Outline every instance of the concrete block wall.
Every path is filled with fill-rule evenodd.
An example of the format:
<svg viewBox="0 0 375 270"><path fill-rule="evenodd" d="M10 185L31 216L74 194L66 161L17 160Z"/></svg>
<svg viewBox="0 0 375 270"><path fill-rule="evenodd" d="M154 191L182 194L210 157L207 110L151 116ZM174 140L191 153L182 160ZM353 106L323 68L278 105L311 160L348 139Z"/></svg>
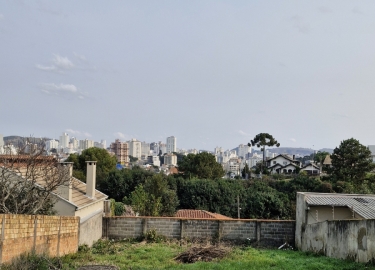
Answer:
<svg viewBox="0 0 375 270"><path fill-rule="evenodd" d="M34 251L39 254L45 253L53 256L57 256L75 252L78 250L79 218L75 217L43 216L1 214L0 219L0 263L9 262L14 258L21 254Z"/></svg>
<svg viewBox="0 0 375 270"><path fill-rule="evenodd" d="M102 238L102 234L103 228L102 230L103 213L101 212L97 214L86 220L80 224L79 242L79 246L85 244L91 247L93 243Z"/></svg>
<svg viewBox="0 0 375 270"><path fill-rule="evenodd" d="M294 244L294 235L295 221L259 220L234 220L202 219L194 219L154 217L103 217L103 237L112 239L136 238L141 236L149 230L154 229L160 234L172 239L188 239L217 238L221 240L232 240L247 241L248 238L252 242L256 242L261 245L274 246L278 246L286 242Z"/></svg>
<svg viewBox="0 0 375 270"><path fill-rule="evenodd" d="M332 220L306 225L302 232L301 247L301 251L308 251L326 255L326 256L335 258L353 260L353 261L366 263L370 261L375 261L375 220Z"/></svg>

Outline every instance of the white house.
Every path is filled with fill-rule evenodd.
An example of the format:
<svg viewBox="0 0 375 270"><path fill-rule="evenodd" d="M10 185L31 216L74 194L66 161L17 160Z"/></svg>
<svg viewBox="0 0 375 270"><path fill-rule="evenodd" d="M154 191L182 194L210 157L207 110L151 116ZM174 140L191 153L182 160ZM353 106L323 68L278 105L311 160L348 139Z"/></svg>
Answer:
<svg viewBox="0 0 375 270"><path fill-rule="evenodd" d="M276 173L291 174L296 173L301 166L301 162L296 160L295 161L295 156L291 157L287 155L285 155L281 154L277 156L266 161L267 167L271 174L272 173Z"/></svg>

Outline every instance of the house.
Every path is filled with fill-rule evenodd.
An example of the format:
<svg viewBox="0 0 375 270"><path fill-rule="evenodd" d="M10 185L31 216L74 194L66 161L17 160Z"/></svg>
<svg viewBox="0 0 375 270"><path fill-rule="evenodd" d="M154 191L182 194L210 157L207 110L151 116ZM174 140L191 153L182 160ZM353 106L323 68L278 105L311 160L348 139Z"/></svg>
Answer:
<svg viewBox="0 0 375 270"><path fill-rule="evenodd" d="M297 192L296 209L296 232L295 236L296 242L296 247L301 248L302 244L302 236L306 226L308 225L326 221L337 220L356 220L375 219L375 195L349 194L323 193L301 192Z"/></svg>
<svg viewBox="0 0 375 270"><path fill-rule="evenodd" d="M270 172L271 173L276 173L281 174L279 173L288 174L292 174L297 173L301 166L301 162L297 160L295 160L295 156L291 157L287 155L281 154L273 158L267 160L266 162L267 168Z"/></svg>
<svg viewBox="0 0 375 270"><path fill-rule="evenodd" d="M313 163L310 163L306 165L301 168L301 171L306 171L308 175L320 175L320 171L321 172L319 167Z"/></svg>
<svg viewBox="0 0 375 270"><path fill-rule="evenodd" d="M73 168L73 164L68 162L66 163L58 163L52 156L40 156L36 157L25 155L6 156L2 155L0 159L6 169L5 162L11 162L13 166L7 168L14 172L14 179L18 178L23 181L28 180L36 186L42 187L47 185L55 175L64 175L61 179L56 182L59 186L52 192L54 204L53 209L58 216L76 216L80 217L80 229L79 244L87 244L90 246L102 236L102 220L104 209L104 201L109 197L95 189L96 181L96 161L86 161L87 167L86 184L72 176ZM65 179L65 183L60 183ZM35 172L30 173L31 169Z"/></svg>
<svg viewBox="0 0 375 270"><path fill-rule="evenodd" d="M73 167L72 163L61 163L61 165L69 167L71 182L69 186L62 186L58 188L55 194L57 200L54 206L57 215L66 216L80 216L80 235L79 244L87 244L90 246L102 236L102 219L104 212L104 203L108 198L108 196L95 189L96 183L96 161L86 161L87 166L86 183L83 182L77 179L72 176Z"/></svg>
<svg viewBox="0 0 375 270"><path fill-rule="evenodd" d="M210 212L205 210L201 210L185 209L181 209L176 212L175 217L191 219L193 218L208 219L232 219L232 218L219 214Z"/></svg>

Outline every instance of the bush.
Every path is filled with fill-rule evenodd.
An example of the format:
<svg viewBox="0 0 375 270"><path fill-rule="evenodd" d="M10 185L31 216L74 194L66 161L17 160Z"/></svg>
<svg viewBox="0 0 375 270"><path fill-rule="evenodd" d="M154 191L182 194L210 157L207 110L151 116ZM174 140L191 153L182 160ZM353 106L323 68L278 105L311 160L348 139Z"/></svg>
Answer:
<svg viewBox="0 0 375 270"><path fill-rule="evenodd" d="M154 243L158 243L163 242L167 240L165 236L160 234L155 230L157 229L149 229L144 235L144 239L148 242Z"/></svg>
<svg viewBox="0 0 375 270"><path fill-rule="evenodd" d="M124 204L121 202L115 202L114 205L114 215L117 216L122 216L122 215L124 211Z"/></svg>

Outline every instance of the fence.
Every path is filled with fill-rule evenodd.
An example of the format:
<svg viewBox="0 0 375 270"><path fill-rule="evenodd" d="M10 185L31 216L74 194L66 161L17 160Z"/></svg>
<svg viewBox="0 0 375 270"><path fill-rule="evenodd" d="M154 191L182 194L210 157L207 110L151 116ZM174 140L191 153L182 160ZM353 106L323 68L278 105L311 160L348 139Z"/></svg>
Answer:
<svg viewBox="0 0 375 270"><path fill-rule="evenodd" d="M247 220L243 219L237 220L235 219L231 220L225 219L221 220L213 219L189 219L179 218L147 217L103 217L103 237L111 239L138 238L150 229L155 229L156 232L169 238L180 239L195 239L211 237L215 237L221 240L235 240L256 242L261 245L268 246L278 246L286 242L291 244L294 243L295 225L295 221L263 220Z"/></svg>
<svg viewBox="0 0 375 270"><path fill-rule="evenodd" d="M8 262L23 253L31 252L33 251L38 254L47 254L51 256L58 256L76 252L78 248L79 226L79 217L64 217L56 216L26 215L0 214L0 263Z"/></svg>

